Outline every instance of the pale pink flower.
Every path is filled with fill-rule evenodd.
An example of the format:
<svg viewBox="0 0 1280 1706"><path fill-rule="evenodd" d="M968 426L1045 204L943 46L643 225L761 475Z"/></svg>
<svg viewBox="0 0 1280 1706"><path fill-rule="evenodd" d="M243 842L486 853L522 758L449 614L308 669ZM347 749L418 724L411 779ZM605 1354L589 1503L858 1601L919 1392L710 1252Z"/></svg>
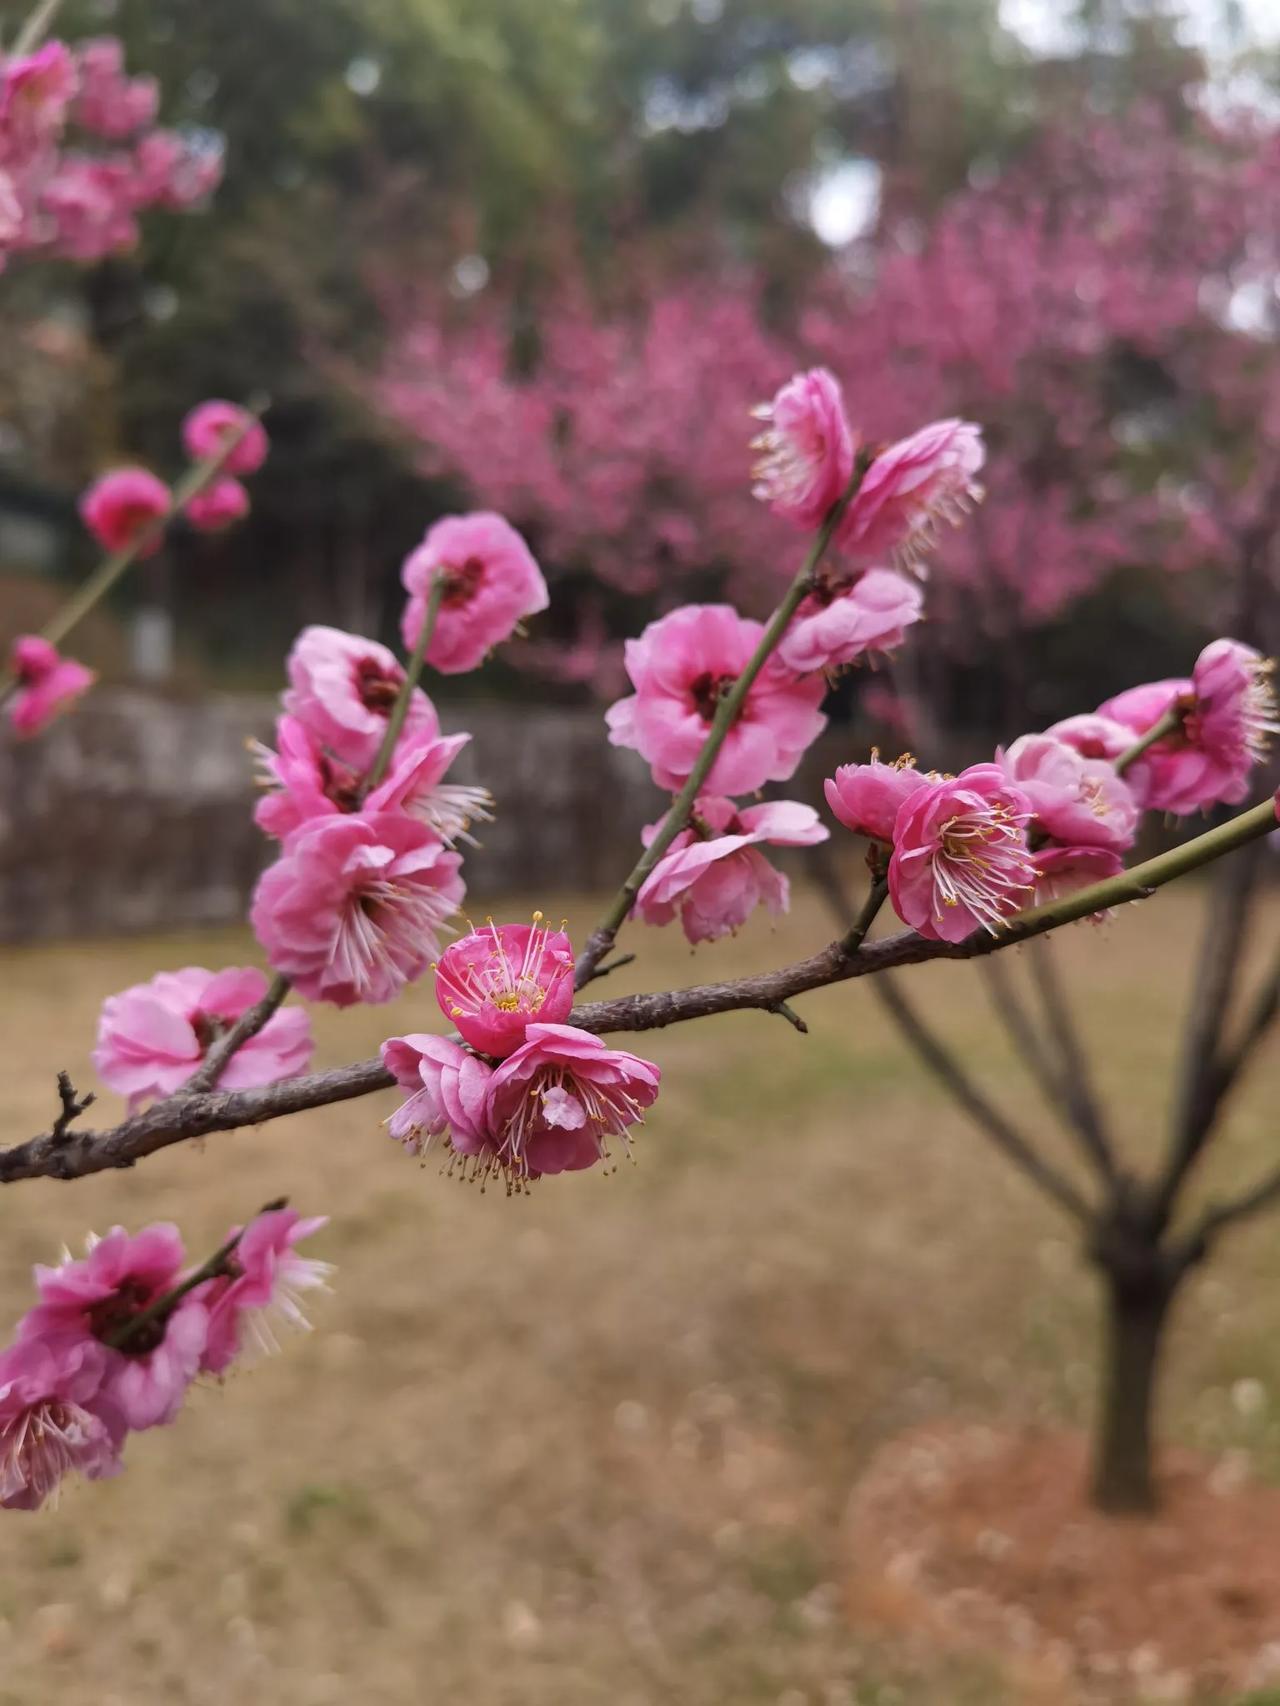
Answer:
<svg viewBox="0 0 1280 1706"><path fill-rule="evenodd" d="M955 418L933 423L881 452L871 463L837 530L837 543L864 563L893 559L905 568L916 568L936 540L939 523L958 523L982 493L975 480L986 456L979 427Z"/></svg>
<svg viewBox="0 0 1280 1706"><path fill-rule="evenodd" d="M444 778L457 755L472 737L465 733L447 737L422 733L404 738L399 742L387 778L367 796L367 811L398 811L427 825L448 845L471 838L468 832L472 822L492 822L494 802L489 790L475 785L445 782Z"/></svg>
<svg viewBox="0 0 1280 1706"><path fill-rule="evenodd" d="M85 524L105 549L114 552L130 547L154 522L168 515L171 499L168 487L154 475L142 468L126 467L113 470L96 480L80 498L80 512ZM148 557L159 548L162 539L158 534L139 554Z"/></svg>
<svg viewBox="0 0 1280 1706"><path fill-rule="evenodd" d="M1022 736L997 758L1007 774L1031 803L1037 827L1047 836L1067 845L1095 845L1121 852L1133 845L1140 817L1139 805L1127 784L1107 761L1086 759L1072 746L1048 734Z"/></svg>
<svg viewBox="0 0 1280 1706"><path fill-rule="evenodd" d="M1038 905L1067 896L1095 883L1120 874L1125 869L1118 853L1109 848L1097 846L1053 846L1040 849L1032 855L1035 872L1034 903ZM1106 911L1091 915L1097 920L1105 919Z"/></svg>
<svg viewBox="0 0 1280 1706"><path fill-rule="evenodd" d="M894 842L894 827L900 805L921 787L939 779L934 775L926 775L916 770L914 758L905 755L892 764L881 763L874 748L870 763L841 766L824 782L824 793L830 809L840 822L855 833L888 844Z"/></svg>
<svg viewBox="0 0 1280 1706"><path fill-rule="evenodd" d="M1027 845L1025 827L1032 814L1030 803L995 764L972 766L955 778L938 779L913 792L900 807L894 826L894 849L888 872L890 896L900 917L922 935L932 940L960 941L980 927L995 935L1004 919L1030 903L1037 872Z"/></svg>
<svg viewBox="0 0 1280 1706"><path fill-rule="evenodd" d="M327 1001L337 1006L390 1001L407 982L417 979L440 953L438 933L464 897L458 854L445 850L431 829L399 813L361 813L306 823L290 840L280 857L259 879L251 910L251 923L273 966L290 978L303 998Z"/></svg>
<svg viewBox="0 0 1280 1706"><path fill-rule="evenodd" d="M487 1087L487 1116L493 1150L479 1157L479 1170L503 1173L511 1187L542 1175L583 1169L609 1157L609 1139L617 1140L629 1152L630 1131L657 1097L660 1077L658 1066L623 1051L610 1049L594 1034L563 1024L533 1024L528 1027L525 1043L494 1070Z"/></svg>
<svg viewBox="0 0 1280 1706"><path fill-rule="evenodd" d="M102 37L79 42L76 49L76 61L79 74L79 90L73 111L76 123L97 135L112 140L121 140L154 123L159 107L159 87L154 78L147 76L125 76L123 46L116 37Z"/></svg>
<svg viewBox="0 0 1280 1706"><path fill-rule="evenodd" d="M159 974L106 999L100 1013L94 1064L104 1083L127 1098L130 1114L147 1101L173 1093L192 1075L214 1041L267 992L267 978L258 968L227 968L215 973L196 966ZM220 1088L237 1089L267 1084L304 1072L314 1051L309 1019L302 1007L282 1008L232 1056L219 1078Z"/></svg>
<svg viewBox="0 0 1280 1706"><path fill-rule="evenodd" d="M70 52L62 41L50 40L29 54L0 59L0 158L20 162L61 133L77 88L77 74Z"/></svg>
<svg viewBox="0 0 1280 1706"><path fill-rule="evenodd" d="M1066 718L1052 725L1045 733L1071 746L1085 758L1115 760L1134 744L1134 730L1129 726L1113 718L1095 713L1083 713Z"/></svg>
<svg viewBox="0 0 1280 1706"><path fill-rule="evenodd" d="M27 635L14 639L9 664L18 684L9 705L9 717L15 732L22 737L37 734L93 685L97 674L76 661L62 656L53 645L38 636Z"/></svg>
<svg viewBox="0 0 1280 1706"><path fill-rule="evenodd" d="M229 1261L232 1274L215 1278L200 1289L200 1298L208 1312L208 1336L201 1362L201 1371L221 1374L241 1351L248 1332L261 1350L275 1351L278 1347L273 1329L276 1322L293 1329L307 1330L309 1326L301 1301L308 1292L326 1289L332 1264L297 1254L296 1245L328 1225L328 1217L303 1218L289 1206L262 1212L241 1231Z"/></svg>
<svg viewBox="0 0 1280 1706"><path fill-rule="evenodd" d="M239 405L223 399L210 399L191 409L182 424L182 441L188 456L195 462L214 458L241 434L221 463L222 472L231 476L252 474L260 468L266 459L269 448L268 436L260 421Z"/></svg>
<svg viewBox="0 0 1280 1706"><path fill-rule="evenodd" d="M530 1022L561 1022L569 1015L574 996L574 957L568 935L545 927L540 912L531 924L486 925L450 944L436 967L435 993L442 1012L452 1021L467 1044L490 1056L505 1057L521 1045Z"/></svg>
<svg viewBox="0 0 1280 1706"><path fill-rule="evenodd" d="M857 575L852 581L839 577L823 578L813 592L803 600L779 644L777 656L784 665L800 674L816 671L830 672L851 664L868 653L889 652L903 643L906 629L921 618L924 598L918 584L891 570L872 568Z"/></svg>
<svg viewBox="0 0 1280 1706"><path fill-rule="evenodd" d="M447 675L477 668L496 646L509 638L523 619L547 608L549 597L544 577L521 535L502 516L486 511L442 518L429 529L423 541L403 563L401 577L409 596L401 622L404 645L412 651L418 640L431 587L438 577L444 577L445 589L426 656L427 664Z"/></svg>
<svg viewBox="0 0 1280 1706"><path fill-rule="evenodd" d="M211 146L206 136L192 138L168 129L157 128L149 131L139 140L133 152L133 178L136 198L143 204L156 204L174 211L183 211L203 201L217 186L222 176L223 164L221 146Z"/></svg>
<svg viewBox="0 0 1280 1706"><path fill-rule="evenodd" d="M794 802L771 802L739 810L729 798L703 795L694 806L693 826L679 834L643 883L634 904L637 917L650 925L666 925L678 915L690 943L715 940L740 928L759 904L776 916L789 906L789 882L759 850L760 845L810 846L829 838L814 809ZM644 834L648 844L660 825L654 823Z"/></svg>
<svg viewBox="0 0 1280 1706"><path fill-rule="evenodd" d="M227 477L217 479L187 502L184 513L189 523L198 531L211 532L221 531L249 514L250 504L248 493L238 480Z"/></svg>
<svg viewBox="0 0 1280 1706"><path fill-rule="evenodd" d="M101 1346L80 1336L65 1335L20 1341L0 1354L0 1505L10 1509L36 1509L56 1494L61 1478L74 1471L94 1480L114 1475L122 1467L119 1454L127 1428L116 1406L102 1399L101 1391L107 1358Z"/></svg>
<svg viewBox="0 0 1280 1706"><path fill-rule="evenodd" d="M50 227L45 244L70 259L86 263L135 246L139 235L135 214L142 203L129 166L119 160L65 154L59 157L53 175L43 184L40 195L40 214Z"/></svg>
<svg viewBox="0 0 1280 1706"><path fill-rule="evenodd" d="M117 1225L104 1238L89 1238L85 1259L66 1258L57 1268L37 1265L34 1271L40 1302L19 1322L18 1340L51 1340L57 1343L79 1342L101 1347L105 1361L100 1396L118 1409L129 1429L140 1430L172 1421L200 1364L208 1329L207 1309L193 1292L185 1296L165 1315L139 1328L135 1338L117 1349L108 1342L138 1316L173 1290L183 1276L184 1250L176 1226L155 1222L133 1237Z"/></svg>
<svg viewBox="0 0 1280 1706"><path fill-rule="evenodd" d="M386 1040L380 1050L383 1063L410 1096L386 1122L391 1135L404 1144L411 1154L424 1154L435 1139L443 1139L449 1151L463 1157L492 1156L487 1100L492 1068L451 1039L429 1034L413 1034Z"/></svg>
<svg viewBox="0 0 1280 1706"><path fill-rule="evenodd" d="M284 710L299 719L341 762L362 772L373 762L406 674L392 653L379 643L331 627L315 625L305 628L294 643L286 663L290 687L283 697ZM411 694L403 739L435 736L440 732L435 710L425 693L416 687Z"/></svg>
<svg viewBox="0 0 1280 1706"><path fill-rule="evenodd" d="M637 692L611 706L606 716L611 744L635 748L651 765L656 784L674 791L686 780L705 741L720 700L741 673L759 644L764 628L725 605L689 605L649 625L639 638L626 641L626 670ZM819 708L826 688L820 677L797 678L771 657L749 691L738 718L728 732L706 781L707 791L732 795L752 792L768 781L784 781L793 775L806 748L826 726Z"/></svg>
<svg viewBox="0 0 1280 1706"><path fill-rule="evenodd" d="M848 485L853 471L854 438L846 417L839 383L825 367L794 375L770 401L752 412L768 426L751 446L762 453L754 468L753 496L769 505L773 512L807 528L817 528Z"/></svg>

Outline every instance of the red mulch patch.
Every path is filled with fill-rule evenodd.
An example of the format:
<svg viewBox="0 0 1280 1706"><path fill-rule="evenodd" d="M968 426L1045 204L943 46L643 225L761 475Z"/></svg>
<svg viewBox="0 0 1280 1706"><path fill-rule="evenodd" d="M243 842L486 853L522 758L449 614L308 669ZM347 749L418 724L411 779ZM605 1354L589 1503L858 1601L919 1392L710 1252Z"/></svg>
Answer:
<svg viewBox="0 0 1280 1706"><path fill-rule="evenodd" d="M1280 1684L1280 1489L1257 1485L1230 1457L1215 1464L1187 1451L1169 1450L1161 1459L1162 1510L1157 1518L1107 1518L1087 1509L1086 1442L1077 1434L1021 1432L952 1423L915 1430L881 1450L853 1494L847 1524L848 1604L855 1621L924 1645L986 1655L998 1662L1016 1699L1051 1706L1134 1700L1180 1702Z"/></svg>

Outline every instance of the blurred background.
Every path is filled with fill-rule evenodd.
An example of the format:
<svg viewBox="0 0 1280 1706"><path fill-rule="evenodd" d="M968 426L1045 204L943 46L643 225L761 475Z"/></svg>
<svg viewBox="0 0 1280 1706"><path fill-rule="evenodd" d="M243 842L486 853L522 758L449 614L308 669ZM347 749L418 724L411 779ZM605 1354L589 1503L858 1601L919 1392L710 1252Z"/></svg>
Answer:
<svg viewBox="0 0 1280 1706"><path fill-rule="evenodd" d="M472 906L565 913L579 937L661 803L638 762L605 744L600 708L622 689L621 641L676 603L725 597L762 616L796 563L797 539L750 498L750 409L803 364L829 364L869 442L955 412L983 424L988 501L934 556L927 620L895 663L845 679L795 796L874 743L952 768L1138 680L1182 674L1214 633L1280 648L1280 9L1258 0L66 0L59 34L119 33L132 70L159 77L165 118L225 152L225 180L203 214L148 216L137 250L90 266L24 265L0 280L0 601L7 633L37 629L95 560L75 500L93 474L126 460L176 476L179 421L200 398L270 392L271 459L252 482L253 514L223 538L178 531L75 638L105 684L36 743L0 742L2 1123L16 1137L47 1125L59 1067L83 1081L101 999L163 967L257 962L240 919L267 846L253 825L251 739L269 736L287 646L308 621L397 640L400 562L435 518L458 508L498 508L526 533L551 582L552 608L480 674L429 683L447 730L473 730L465 775L495 792L500 813L466 866ZM321 1252L341 1266L315 1335L134 1445L126 1481L82 1488L37 1523L0 1525L0 1706L401 1703L844 1706L1055 1700L908 1625L881 1640L851 1635L845 1617L847 1491L882 1442L939 1414L1082 1423L1095 1380L1093 1303L1069 1231L983 1148L860 989L808 1002L809 1039L749 1014L652 1041L669 1081L634 1173L576 1178L508 1205L415 1172L379 1130L389 1097L165 1152L131 1175L6 1193L0 1283L11 1315L25 1306L29 1269L92 1226L173 1215L197 1248L258 1202L286 1191L306 1213L342 1205ZM1061 946L1100 1079L1136 1160L1157 1146L1202 896L1184 884L1100 934L1075 930ZM1164 1428L1169 1437L1280 1478L1280 1259L1262 1227L1195 1289L1177 1320ZM808 953L831 924L800 882L790 918L692 958L671 933L645 932L620 991L736 974ZM962 965L922 980L922 1008L1035 1132L1046 1121ZM1210 1179L1247 1177L1274 1150L1275 1044L1237 1100ZM369 1054L386 1033L438 1023L412 990L395 1010L318 1017L321 1065ZM1126 1654L1079 1699L1193 1699L1172 1659L1130 1669ZM1275 881L1257 912L1258 953L1277 936Z"/></svg>

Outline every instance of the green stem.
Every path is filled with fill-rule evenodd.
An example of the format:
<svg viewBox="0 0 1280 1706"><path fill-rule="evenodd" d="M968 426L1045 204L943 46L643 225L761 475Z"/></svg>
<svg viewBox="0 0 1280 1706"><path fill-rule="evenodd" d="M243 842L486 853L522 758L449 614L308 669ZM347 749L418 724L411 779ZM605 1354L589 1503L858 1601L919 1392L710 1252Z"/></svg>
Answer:
<svg viewBox="0 0 1280 1706"><path fill-rule="evenodd" d="M389 716L382 740L363 785L362 798L384 780L406 720L412 694L422 673L426 654L432 639L446 588L444 574L437 574L431 585L418 638L407 664L405 678Z"/></svg>
<svg viewBox="0 0 1280 1706"><path fill-rule="evenodd" d="M6 57L18 58L32 53L40 44L60 7L60 0L44 0L29 15Z"/></svg>
<svg viewBox="0 0 1280 1706"><path fill-rule="evenodd" d="M1150 748L1162 739L1181 730L1183 725L1183 715L1176 705L1169 710L1142 736L1116 759L1114 766L1116 773L1122 776L1128 768Z"/></svg>
<svg viewBox="0 0 1280 1706"><path fill-rule="evenodd" d="M108 556L71 596L41 631L41 637L58 647L88 613L111 591L131 565L164 535L169 525L193 499L209 486L221 471L225 462L265 409L265 400L258 399L248 407L245 425L226 441L215 455L195 464L173 488L166 511L149 522L128 546ZM0 705L4 704L18 686L18 680L7 672L0 684Z"/></svg>
<svg viewBox="0 0 1280 1706"><path fill-rule="evenodd" d="M601 959L609 952L641 886L679 833L687 826L694 806L719 753L752 688L803 599L811 589L813 577L850 502L861 485L869 462L860 461L844 493L827 515L793 581L774 612L746 666L717 704L704 744L652 841L634 866L583 949L576 966L575 986L578 990L590 982Z"/></svg>

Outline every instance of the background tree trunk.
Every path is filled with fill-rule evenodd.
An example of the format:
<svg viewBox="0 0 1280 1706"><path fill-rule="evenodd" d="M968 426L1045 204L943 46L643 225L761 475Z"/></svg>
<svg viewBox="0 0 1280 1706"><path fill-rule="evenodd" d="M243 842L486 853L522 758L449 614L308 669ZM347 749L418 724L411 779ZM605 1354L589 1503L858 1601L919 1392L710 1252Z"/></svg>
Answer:
<svg viewBox="0 0 1280 1706"><path fill-rule="evenodd" d="M1104 1264L1105 1351L1101 1371L1093 1453L1092 1500L1104 1512L1138 1514L1155 1512L1159 1499L1153 1471L1153 1412L1160 1357L1177 1282L1161 1269L1159 1253L1152 1249L1149 1262Z"/></svg>

